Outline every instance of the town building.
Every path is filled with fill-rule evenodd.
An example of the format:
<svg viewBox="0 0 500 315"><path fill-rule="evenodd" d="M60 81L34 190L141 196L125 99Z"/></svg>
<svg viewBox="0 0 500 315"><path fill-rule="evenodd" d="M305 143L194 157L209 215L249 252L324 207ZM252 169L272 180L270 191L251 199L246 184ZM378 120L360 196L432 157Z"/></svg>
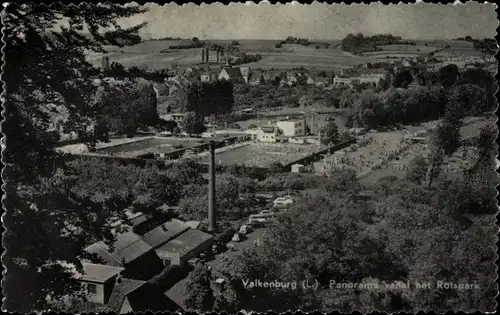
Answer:
<svg viewBox="0 0 500 315"><path fill-rule="evenodd" d="M335 78L334 76L333 83L334 87L347 87L351 88L353 87L352 80L351 78L336 76Z"/></svg>
<svg viewBox="0 0 500 315"><path fill-rule="evenodd" d="M291 167L291 172L294 173L301 173L305 172L305 166L301 164L293 164Z"/></svg>
<svg viewBox="0 0 500 315"><path fill-rule="evenodd" d="M163 119L169 121L169 120L174 121L178 123L179 123L183 122L184 118L184 114L182 113L173 113L171 114L167 114L160 117Z"/></svg>
<svg viewBox="0 0 500 315"><path fill-rule="evenodd" d="M180 310L180 306L171 300L153 285L145 281L119 277L117 279L107 306L117 314L125 314L152 311L172 311L172 312Z"/></svg>
<svg viewBox="0 0 500 315"><path fill-rule="evenodd" d="M142 235L142 239L147 243L153 248L156 249L160 247L183 233L191 228L185 223L179 220L174 219L170 221L162 224L147 232ZM160 259L161 259L164 266L167 267L170 265L170 260L164 258L159 255Z"/></svg>
<svg viewBox="0 0 500 315"><path fill-rule="evenodd" d="M105 265L110 266L117 267L126 269L122 272L122 276L138 279L148 280L153 276L159 273L163 268L163 263L156 254L153 248L136 234L131 231L126 233L118 234L112 248L103 242L97 242L87 247L85 251L90 254L94 254L102 260Z"/></svg>
<svg viewBox="0 0 500 315"><path fill-rule="evenodd" d="M277 126L281 131L281 133L285 136L291 137L300 136L304 136L306 133L306 128L305 123L303 119L291 119L287 120L278 121Z"/></svg>
<svg viewBox="0 0 500 315"><path fill-rule="evenodd" d="M248 135L251 140L259 140L263 132L261 128L252 128L254 129L249 129L245 131L245 134Z"/></svg>
<svg viewBox="0 0 500 315"><path fill-rule="evenodd" d="M91 263L86 262L82 262L83 273L74 271L74 278L78 280L83 286L86 292L86 297L89 302L100 304L102 305L107 304L111 295L116 279L124 269L124 268Z"/></svg>
<svg viewBox="0 0 500 315"><path fill-rule="evenodd" d="M212 77L210 73L202 73L200 76L200 81L203 82L210 82L212 79Z"/></svg>
<svg viewBox="0 0 500 315"><path fill-rule="evenodd" d="M260 72L257 72L253 71L250 75L249 81L248 83L253 86L256 86L265 84L266 81L263 73L259 71Z"/></svg>
<svg viewBox="0 0 500 315"><path fill-rule="evenodd" d="M218 76L219 81L220 80L225 80L230 81L236 83L248 83L250 73L250 69L247 67L236 68L230 67L226 67L221 70L221 71Z"/></svg>
<svg viewBox="0 0 500 315"><path fill-rule="evenodd" d="M155 250L157 254L162 260L169 260L171 265L185 265L189 260L210 249L214 242L213 236L209 234L196 229L189 229L178 236Z"/></svg>
<svg viewBox="0 0 500 315"><path fill-rule="evenodd" d="M258 140L261 142L276 142L276 137L280 135L278 127L272 126L266 126L260 128L262 132L258 134Z"/></svg>
<svg viewBox="0 0 500 315"><path fill-rule="evenodd" d="M320 87L325 87L331 84L331 79L327 77L317 77L315 80L315 86Z"/></svg>

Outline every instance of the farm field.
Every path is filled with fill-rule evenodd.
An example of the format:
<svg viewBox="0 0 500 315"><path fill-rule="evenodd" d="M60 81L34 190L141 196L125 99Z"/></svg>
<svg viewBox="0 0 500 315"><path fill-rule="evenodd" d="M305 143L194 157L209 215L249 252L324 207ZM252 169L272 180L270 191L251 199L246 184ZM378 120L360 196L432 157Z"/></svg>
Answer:
<svg viewBox="0 0 500 315"><path fill-rule="evenodd" d="M259 144L250 144L233 149L216 153L215 160L217 164L225 166L238 164L250 167L268 167L274 162L279 162L284 165L287 165L316 152L319 147L312 145L307 146L301 145L297 146L289 145Z"/></svg>
<svg viewBox="0 0 500 315"><path fill-rule="evenodd" d="M337 70L363 63L380 61L389 58L393 59L408 58L426 55L436 50L436 57L469 56L481 56L480 52L474 49L473 44L469 42L452 40L448 41L415 41L417 45L390 45L378 46L383 50L355 55L342 51L340 47L341 40L318 41L319 49L315 49L317 45L313 42L308 46L293 44L285 44L280 48L274 47L280 40L239 40L238 48L240 52L259 54L263 57L258 62L246 64L251 67L266 69L272 68L281 69L287 69L299 67L314 68L329 70ZM198 64L201 60L201 48L186 49L168 49L172 45L187 44L192 40L186 39L184 40L155 40L145 41L133 46L122 47L106 46L110 62L118 62L127 67L133 66L154 70L175 66L186 67ZM87 60L96 66L100 66L102 54L88 53ZM216 44L224 46L230 45L233 40L204 40L209 45ZM211 52L210 61L215 62L215 53ZM325 48L323 43L329 43L329 47ZM168 52L160 53L167 48ZM444 48L447 44L450 48ZM214 63L213 67L218 67Z"/></svg>
<svg viewBox="0 0 500 315"><path fill-rule="evenodd" d="M286 44L281 48L274 47L278 40L239 40L238 49L242 52L260 54L264 58L257 62L246 64L251 67L267 69L271 68L284 69L302 67L325 69L339 69L377 60L381 57L377 55L356 56L341 50L339 46L340 40L319 42L320 48L316 50L314 42L308 46L292 44ZM190 66L198 64L201 60L201 48L185 49L172 49L164 53L160 52L170 46L190 42L186 40L158 40L156 41L146 41L133 46L121 47L105 46L110 62L118 62L127 67L136 66L140 68L157 69L167 68L174 65L181 66ZM101 66L102 54L89 52L86 59L95 66ZM228 45L232 40L207 40L208 44ZM395 58L407 56L407 53L399 51L392 52ZM215 53L211 53L211 61L215 62ZM323 47L325 42L330 44L329 48ZM383 52L384 59L388 53Z"/></svg>

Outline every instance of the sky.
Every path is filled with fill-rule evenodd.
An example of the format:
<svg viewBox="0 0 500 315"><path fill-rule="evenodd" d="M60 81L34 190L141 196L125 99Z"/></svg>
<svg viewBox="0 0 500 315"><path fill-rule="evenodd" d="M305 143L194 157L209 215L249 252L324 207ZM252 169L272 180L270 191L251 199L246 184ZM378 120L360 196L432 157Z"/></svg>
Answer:
<svg viewBox="0 0 500 315"><path fill-rule="evenodd" d="M315 2L310 5L294 4L279 4L261 3L257 5L250 2L226 5L220 4L185 4L181 6L173 3L162 6L150 2L144 6L149 8L149 12L120 21L121 26L131 26L145 21L149 24L139 32L143 39L169 37L212 39L283 39L289 36L313 39L342 39L349 33L361 33L368 35L387 33L409 39L448 39L467 36L476 38L495 37L498 24L495 4L483 4L471 1L465 4L444 5L420 3L415 4L384 5L379 3L346 5L342 4L322 4Z"/></svg>

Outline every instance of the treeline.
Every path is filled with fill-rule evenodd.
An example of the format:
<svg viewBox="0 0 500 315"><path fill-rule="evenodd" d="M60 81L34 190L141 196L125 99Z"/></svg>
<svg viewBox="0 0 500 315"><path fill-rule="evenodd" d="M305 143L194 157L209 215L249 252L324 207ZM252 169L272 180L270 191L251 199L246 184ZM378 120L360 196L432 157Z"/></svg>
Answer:
<svg viewBox="0 0 500 315"><path fill-rule="evenodd" d="M205 42L201 41L196 37L193 37L190 43L185 44L173 45L168 47L171 49L181 49L200 48L205 47Z"/></svg>
<svg viewBox="0 0 500 315"><path fill-rule="evenodd" d="M342 50L356 54L360 54L366 52L377 51L382 50L376 46L396 44L415 45L415 42L406 41L402 41L401 37L388 34L382 34L371 36L365 36L360 33L356 35L352 34L348 34L347 37L342 40L341 45Z"/></svg>
<svg viewBox="0 0 500 315"><path fill-rule="evenodd" d="M342 107L347 109L345 113L346 117L346 126L350 127L355 126L371 128L390 128L402 124L410 124L442 118L447 108L458 107L464 115L476 116L496 108L496 102L494 95L496 88L496 83L489 72L479 69L468 69L460 78L454 73L450 73L450 70L446 68L438 74L436 80L441 83L441 87L421 87L409 89L392 89L378 93L369 90L360 94L355 91L350 90L343 92L340 102Z"/></svg>
<svg viewBox="0 0 500 315"><path fill-rule="evenodd" d="M240 53L237 58L232 61L233 66L234 65L239 65L254 62L256 62L262 59L262 56L259 54L251 55L253 54Z"/></svg>
<svg viewBox="0 0 500 315"><path fill-rule="evenodd" d="M460 37L455 39L465 41L472 42L474 46L474 48L480 51L485 55L489 55L491 56L495 55L498 49L497 45L497 41L493 38L475 39L470 36L465 36L467 37Z"/></svg>
<svg viewBox="0 0 500 315"><path fill-rule="evenodd" d="M150 39L150 41L154 41L169 40L182 40L182 38L178 37L164 37L162 38Z"/></svg>
<svg viewBox="0 0 500 315"><path fill-rule="evenodd" d="M115 62L111 62L109 69L104 69L104 76L111 77L119 79L134 78L142 78L153 81L158 82L163 82L165 78L171 76L171 72L167 69L147 70L141 69L135 66L129 68L125 68L122 64Z"/></svg>
<svg viewBox="0 0 500 315"><path fill-rule="evenodd" d="M205 43L203 42L194 42L187 44L173 45L169 46L169 49L183 49L200 48L205 47Z"/></svg>
<svg viewBox="0 0 500 315"><path fill-rule="evenodd" d="M280 48L285 44L298 44L304 46L308 46L312 43L306 38L301 38L293 37L289 36L284 40L276 44L275 43L276 48Z"/></svg>
<svg viewBox="0 0 500 315"><path fill-rule="evenodd" d="M234 105L233 85L230 81L222 80L223 81L205 82L199 82L191 84L187 89L187 94L186 111L190 112L194 112L201 117L207 117L211 115L222 115L231 112Z"/></svg>

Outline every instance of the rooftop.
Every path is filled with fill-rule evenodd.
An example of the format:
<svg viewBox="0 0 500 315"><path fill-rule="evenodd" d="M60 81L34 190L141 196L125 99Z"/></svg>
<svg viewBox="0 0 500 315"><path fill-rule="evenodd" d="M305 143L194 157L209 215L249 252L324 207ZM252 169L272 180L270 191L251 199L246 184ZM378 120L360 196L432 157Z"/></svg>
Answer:
<svg viewBox="0 0 500 315"><path fill-rule="evenodd" d="M142 236L143 240L151 246L151 247L156 248L164 244L189 229L189 226L183 222L179 220L172 220L161 225L153 229L146 233Z"/></svg>
<svg viewBox="0 0 500 315"><path fill-rule="evenodd" d="M115 276L121 273L125 268L109 266L105 265L82 262L83 274L78 273L76 276L77 279L85 281L89 281L94 282L103 283Z"/></svg>
<svg viewBox="0 0 500 315"><path fill-rule="evenodd" d="M194 229L190 229L177 237L161 247L156 250L162 252L178 252L181 256L186 254L190 252L195 248L200 245L204 243L208 240L214 238L210 234Z"/></svg>
<svg viewBox="0 0 500 315"><path fill-rule="evenodd" d="M146 283L145 281L135 280L126 278L122 278L119 283L116 283L114 287L108 303L108 307L112 309L117 313L119 313L124 300L127 296L141 287Z"/></svg>
<svg viewBox="0 0 500 315"><path fill-rule="evenodd" d="M236 68L228 67L223 69L228 73L229 77L233 79L237 79L241 77L241 72L239 68Z"/></svg>
<svg viewBox="0 0 500 315"><path fill-rule="evenodd" d="M128 263L136 259L152 250L152 247L144 241L137 235L132 232L128 232L126 233L118 234L116 242L113 245L113 250L103 242L98 242L88 246L85 250L89 253L97 254L107 265L118 267L123 267L123 262Z"/></svg>
<svg viewBox="0 0 500 315"><path fill-rule="evenodd" d="M266 127L261 127L261 130L265 133L274 133L275 131L275 127L274 127L264 126Z"/></svg>

